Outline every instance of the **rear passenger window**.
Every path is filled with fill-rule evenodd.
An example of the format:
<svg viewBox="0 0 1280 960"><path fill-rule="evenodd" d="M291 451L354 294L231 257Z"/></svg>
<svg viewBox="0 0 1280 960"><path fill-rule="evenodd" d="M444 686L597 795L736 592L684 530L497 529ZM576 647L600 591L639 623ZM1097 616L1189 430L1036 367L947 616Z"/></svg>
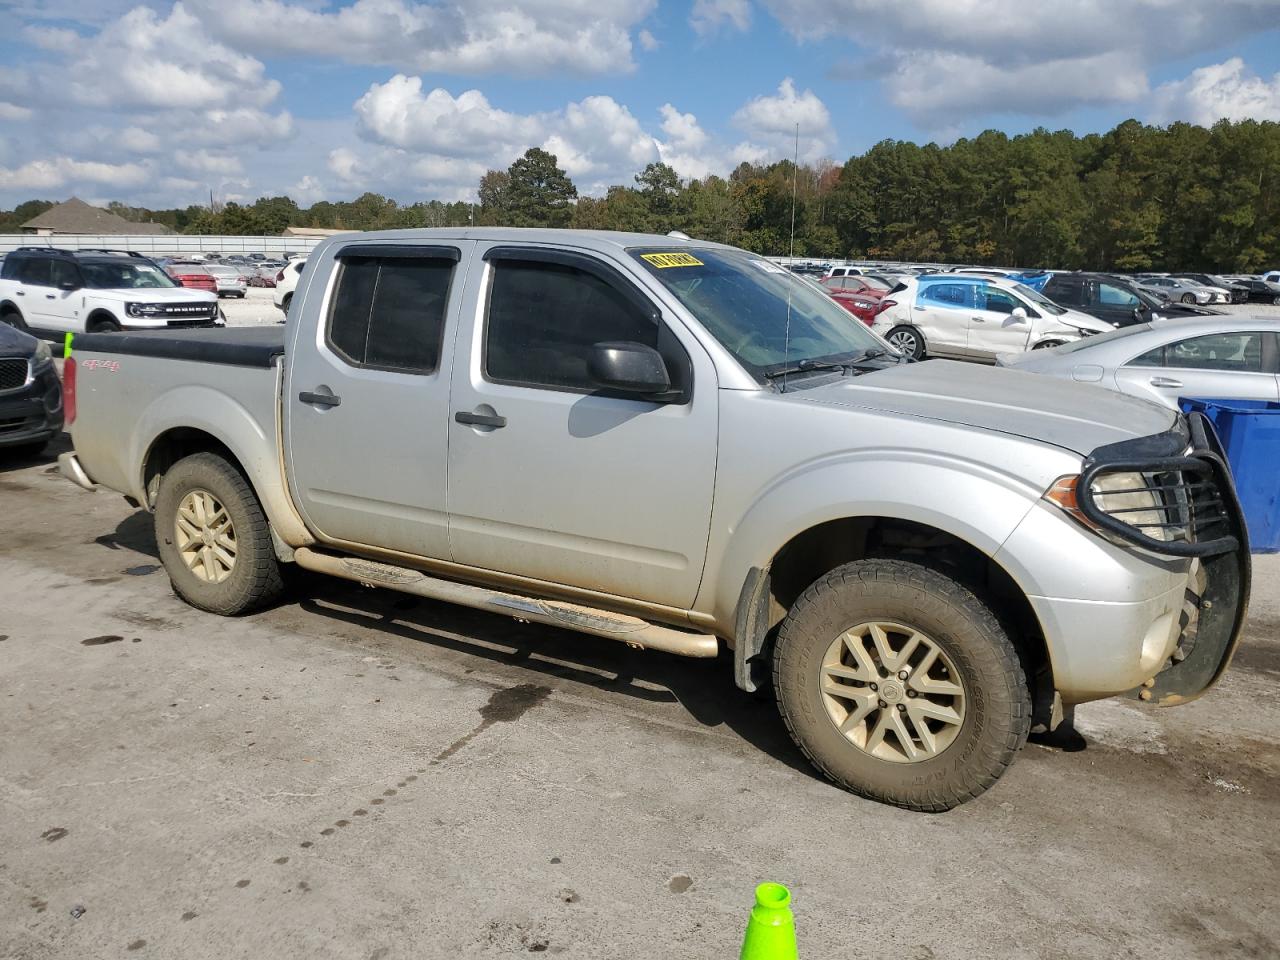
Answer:
<svg viewBox="0 0 1280 960"><path fill-rule="evenodd" d="M490 292L484 356L484 372L490 380L521 385L591 392L597 389L588 372L589 357L595 343L630 340L659 350L660 324L616 288L588 271L565 265L542 262L501 260L494 262Z"/></svg>
<svg viewBox="0 0 1280 960"><path fill-rule="evenodd" d="M389 257L343 257L326 330L328 346L354 365L418 374L434 373L438 366L450 286L455 263L452 259Z"/></svg>
<svg viewBox="0 0 1280 960"><path fill-rule="evenodd" d="M952 307L966 307L971 305L970 295L971 285L965 284L934 283L921 288L918 300L920 303Z"/></svg>
<svg viewBox="0 0 1280 960"><path fill-rule="evenodd" d="M46 257L32 257L23 264L21 279L24 283L41 286L51 286L51 272L52 260Z"/></svg>

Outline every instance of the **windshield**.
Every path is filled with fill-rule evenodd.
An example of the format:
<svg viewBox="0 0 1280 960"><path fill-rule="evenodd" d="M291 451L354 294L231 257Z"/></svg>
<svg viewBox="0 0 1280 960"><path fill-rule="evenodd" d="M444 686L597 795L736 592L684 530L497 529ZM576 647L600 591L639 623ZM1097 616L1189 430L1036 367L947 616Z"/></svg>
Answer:
<svg viewBox="0 0 1280 960"><path fill-rule="evenodd" d="M1033 288L1021 283L1014 283L1013 288L1019 295L1040 307L1052 315L1062 315L1066 313L1066 309L1058 305Z"/></svg>
<svg viewBox="0 0 1280 960"><path fill-rule="evenodd" d="M80 266L86 287L97 289L170 288L178 286L169 276L150 262L132 260L127 262L81 261Z"/></svg>
<svg viewBox="0 0 1280 960"><path fill-rule="evenodd" d="M886 350L885 344L812 282L797 277L766 259L741 251L693 248L681 250L635 249L628 251L757 379L764 383L768 375L805 361L835 361L853 357L869 350Z"/></svg>

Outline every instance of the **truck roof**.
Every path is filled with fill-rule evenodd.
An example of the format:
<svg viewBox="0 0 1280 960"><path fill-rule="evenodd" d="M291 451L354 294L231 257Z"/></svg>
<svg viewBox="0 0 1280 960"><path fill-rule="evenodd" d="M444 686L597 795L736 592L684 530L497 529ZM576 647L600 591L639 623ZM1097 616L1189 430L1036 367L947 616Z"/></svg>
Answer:
<svg viewBox="0 0 1280 960"><path fill-rule="evenodd" d="M525 243L557 244L602 252L614 252L636 247L686 247L735 249L727 245L710 241L665 235L600 230L494 227L465 227L461 228L423 228L340 234L323 242L326 247L369 241L457 241L468 240Z"/></svg>

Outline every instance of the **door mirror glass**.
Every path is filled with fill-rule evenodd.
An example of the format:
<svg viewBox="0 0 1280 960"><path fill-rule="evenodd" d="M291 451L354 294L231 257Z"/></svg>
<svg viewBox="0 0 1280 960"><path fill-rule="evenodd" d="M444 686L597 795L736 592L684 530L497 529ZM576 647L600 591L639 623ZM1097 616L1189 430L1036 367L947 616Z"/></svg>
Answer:
<svg viewBox="0 0 1280 960"><path fill-rule="evenodd" d="M1026 309L1020 306L1013 309L1010 314L1011 318L1018 321L1026 321L1028 317Z"/></svg>
<svg viewBox="0 0 1280 960"><path fill-rule="evenodd" d="M599 342L594 345L589 360L589 373L593 382L603 388L630 393L645 394L663 394L671 389L670 377L665 362L657 350L639 343L628 341Z"/></svg>

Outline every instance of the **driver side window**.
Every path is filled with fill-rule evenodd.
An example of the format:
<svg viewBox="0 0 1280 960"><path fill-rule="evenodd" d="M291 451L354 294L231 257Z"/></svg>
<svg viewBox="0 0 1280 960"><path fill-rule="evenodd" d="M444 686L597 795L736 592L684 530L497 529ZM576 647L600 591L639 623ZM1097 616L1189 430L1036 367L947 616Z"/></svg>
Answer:
<svg viewBox="0 0 1280 960"><path fill-rule="evenodd" d="M1023 305L1010 294L998 288L986 285L979 289L979 299L978 308L1005 315L1011 315L1015 309Z"/></svg>

